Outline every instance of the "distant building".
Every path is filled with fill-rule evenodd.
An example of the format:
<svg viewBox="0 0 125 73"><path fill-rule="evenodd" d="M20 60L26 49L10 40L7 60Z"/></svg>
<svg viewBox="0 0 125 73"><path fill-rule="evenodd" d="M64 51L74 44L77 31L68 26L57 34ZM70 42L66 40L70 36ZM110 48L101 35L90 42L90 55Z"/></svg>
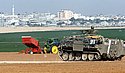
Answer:
<svg viewBox="0 0 125 73"><path fill-rule="evenodd" d="M81 17L81 14L74 13L73 16L76 20L77 19Z"/></svg>
<svg viewBox="0 0 125 73"><path fill-rule="evenodd" d="M15 26L19 25L19 20L18 15L15 15L15 8L13 4L12 10L12 14L10 15L5 15L4 19L5 18L6 19L5 26L12 26L10 25L14 26L17 25Z"/></svg>
<svg viewBox="0 0 125 73"><path fill-rule="evenodd" d="M0 28L2 26L3 28L4 24L4 17L5 15L1 13L0 14Z"/></svg>
<svg viewBox="0 0 125 73"><path fill-rule="evenodd" d="M73 17L73 12L69 10L63 10L59 11L57 15L58 15L58 19L61 20L67 20Z"/></svg>

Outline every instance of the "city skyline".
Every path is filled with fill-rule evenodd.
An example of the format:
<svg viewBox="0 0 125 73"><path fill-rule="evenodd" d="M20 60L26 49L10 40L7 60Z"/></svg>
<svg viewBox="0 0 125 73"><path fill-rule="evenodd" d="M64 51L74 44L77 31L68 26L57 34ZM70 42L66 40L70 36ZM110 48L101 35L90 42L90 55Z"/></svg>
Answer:
<svg viewBox="0 0 125 73"><path fill-rule="evenodd" d="M67 0L60 0L62 1L58 0L36 0L38 1L34 0L19 0L21 1L15 0L3 0L5 1L1 1L0 4L0 12L11 13L12 9L12 6L14 3L15 7L15 13L22 13L26 12L30 13L35 12L46 12L55 13L62 9L69 9L73 11L73 12L80 13L84 15L95 15L99 14L114 15L119 15L117 14L125 15L125 10L124 6L125 6L124 2L125 2L124 0L115 0L117 1L111 0L102 0L104 1L98 0L79 0L75 1Z"/></svg>

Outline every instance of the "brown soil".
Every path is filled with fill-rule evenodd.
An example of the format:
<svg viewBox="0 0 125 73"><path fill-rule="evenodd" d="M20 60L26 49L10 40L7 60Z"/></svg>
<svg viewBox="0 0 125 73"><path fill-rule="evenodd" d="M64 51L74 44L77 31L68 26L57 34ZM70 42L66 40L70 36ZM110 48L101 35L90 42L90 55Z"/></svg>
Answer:
<svg viewBox="0 0 125 73"><path fill-rule="evenodd" d="M123 61L100 61L84 62L72 62L58 63L54 63L38 64L0 64L0 73L125 73L125 57L121 60ZM35 54L37 55L29 55L14 53L0 53L0 61L60 61L59 57L57 55L47 54L45 58L45 55L41 54L42 55Z"/></svg>
<svg viewBox="0 0 125 73"><path fill-rule="evenodd" d="M60 57L59 59L58 55L52 54L22 54L15 52L12 53L11 51L11 53L7 52L4 52L0 53L0 61L60 61Z"/></svg>

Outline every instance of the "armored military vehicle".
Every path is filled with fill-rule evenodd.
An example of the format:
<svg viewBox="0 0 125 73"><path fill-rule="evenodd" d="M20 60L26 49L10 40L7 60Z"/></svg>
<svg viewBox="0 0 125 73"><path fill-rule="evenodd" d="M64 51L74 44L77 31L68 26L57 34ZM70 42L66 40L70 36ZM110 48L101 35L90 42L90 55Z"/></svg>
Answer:
<svg viewBox="0 0 125 73"><path fill-rule="evenodd" d="M125 54L125 50L124 41L119 39L115 39L105 38L104 37L100 35L96 35L95 32L94 28L92 26L90 30L85 30L85 34L83 35L76 35L67 37L63 37L65 38L61 41L61 44L59 48L58 47L59 52L59 56L62 60L67 61L89 61L104 60L111 60L109 61L117 60L121 60L121 59Z"/></svg>

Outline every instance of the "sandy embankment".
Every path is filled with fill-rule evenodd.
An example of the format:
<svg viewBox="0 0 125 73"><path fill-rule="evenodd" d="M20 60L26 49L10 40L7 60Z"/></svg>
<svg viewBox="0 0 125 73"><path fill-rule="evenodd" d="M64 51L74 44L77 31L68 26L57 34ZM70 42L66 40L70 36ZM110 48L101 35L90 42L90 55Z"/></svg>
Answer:
<svg viewBox="0 0 125 73"><path fill-rule="evenodd" d="M83 30L90 29L90 27L0 27L0 33L7 33L20 32L26 32L39 31L51 31L64 30ZM95 27L95 29L114 29L121 28L125 28L125 27Z"/></svg>

